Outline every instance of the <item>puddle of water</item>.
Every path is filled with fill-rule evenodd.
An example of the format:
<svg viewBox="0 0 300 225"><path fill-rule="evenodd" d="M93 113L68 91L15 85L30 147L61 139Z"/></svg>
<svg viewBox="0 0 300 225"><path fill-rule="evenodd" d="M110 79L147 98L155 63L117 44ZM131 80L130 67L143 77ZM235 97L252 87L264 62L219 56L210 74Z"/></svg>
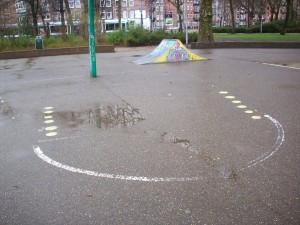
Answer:
<svg viewBox="0 0 300 225"><path fill-rule="evenodd" d="M13 113L12 107L6 103L0 96L0 111L1 115L6 116L12 115Z"/></svg>
<svg viewBox="0 0 300 225"><path fill-rule="evenodd" d="M144 120L144 119L139 112L139 110L130 106L128 103L124 106L118 105L110 105L105 107L97 105L92 109L79 112L66 111L62 112L54 112L54 118L58 120L60 124L64 124L69 127L76 127L82 124L92 124L100 128L111 128L118 127L122 128L129 127L134 125L138 122Z"/></svg>
<svg viewBox="0 0 300 225"><path fill-rule="evenodd" d="M219 174L222 178L236 181L238 177L238 176L237 172L232 169L229 168L225 166L220 166L217 170Z"/></svg>

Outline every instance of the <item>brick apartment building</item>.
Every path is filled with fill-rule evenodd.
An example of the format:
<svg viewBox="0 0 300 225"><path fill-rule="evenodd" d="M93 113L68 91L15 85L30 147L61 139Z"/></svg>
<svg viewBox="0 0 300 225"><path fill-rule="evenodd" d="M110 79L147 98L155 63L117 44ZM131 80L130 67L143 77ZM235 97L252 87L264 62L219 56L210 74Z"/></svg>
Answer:
<svg viewBox="0 0 300 225"><path fill-rule="evenodd" d="M172 3L178 0L122 0L122 21L123 27L130 24L141 25L146 29L164 29L177 30L179 26L179 19L176 8ZM24 16L30 14L30 10L23 0L1 0L0 5L0 29L7 26L18 25ZM95 10L101 13L101 17L105 25L101 30L112 31L118 26L118 0L102 0ZM184 0L184 4L181 6L183 27L187 26L190 29L197 29L199 22L200 0ZM220 0L213 0L213 26L231 26L231 19L228 1ZM44 20L54 28L60 25L61 15L58 8L49 7L46 0L40 0L43 13ZM71 11L73 23L77 24L81 22L83 17L87 0L69 0L69 6ZM239 5L234 9L236 26L248 26L248 16L246 11ZM271 17L269 7L267 4L263 9L262 15L255 14L251 20L252 24L258 23L262 17L263 22L269 22ZM279 15L280 20L282 17L283 9L281 9ZM39 14L39 24L43 23ZM68 17L66 10L65 13L65 18Z"/></svg>

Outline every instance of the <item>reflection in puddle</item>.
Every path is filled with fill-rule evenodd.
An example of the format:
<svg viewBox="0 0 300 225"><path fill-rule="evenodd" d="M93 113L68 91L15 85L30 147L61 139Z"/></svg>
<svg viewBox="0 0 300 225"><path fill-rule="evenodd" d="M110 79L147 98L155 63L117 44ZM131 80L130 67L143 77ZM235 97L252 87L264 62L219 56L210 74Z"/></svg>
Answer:
<svg viewBox="0 0 300 225"><path fill-rule="evenodd" d="M108 106L105 108L96 109L95 111L95 115L97 127L113 128L114 127L126 127L131 126L140 121L145 119L140 115L140 114L138 109L132 107L128 104L124 107L118 105L112 106Z"/></svg>
<svg viewBox="0 0 300 225"><path fill-rule="evenodd" d="M69 127L76 127L82 124L91 124L95 125L100 128L129 127L144 119L139 112L139 110L130 106L128 103L123 106L119 105L110 105L105 107L98 105L94 107L94 109L87 110L79 112L66 111L62 112L54 112L54 116L57 121L61 124L63 124Z"/></svg>

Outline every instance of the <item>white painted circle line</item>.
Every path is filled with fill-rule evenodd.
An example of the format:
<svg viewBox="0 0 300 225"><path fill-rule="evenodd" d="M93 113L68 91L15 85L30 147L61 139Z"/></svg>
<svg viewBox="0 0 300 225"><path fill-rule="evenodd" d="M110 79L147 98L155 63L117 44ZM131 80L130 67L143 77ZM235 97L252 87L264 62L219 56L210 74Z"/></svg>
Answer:
<svg viewBox="0 0 300 225"><path fill-rule="evenodd" d="M268 115L264 115L264 117L268 118L271 122L273 122L277 129L277 139L274 145L266 152L257 158L249 162L247 166L241 169L242 170L249 168L258 164L264 161L270 157L276 152L277 152L283 143L285 139L285 135L284 130L281 124L275 119Z"/></svg>
<svg viewBox="0 0 300 225"><path fill-rule="evenodd" d="M45 155L42 151L39 146L33 146L34 153L41 159L46 162L58 168L66 170L71 172L93 176L102 178L106 178L120 180L134 181L149 182L177 182L196 181L205 179L205 177L195 177L187 178L183 177L179 178L172 177L162 178L156 177L152 178L144 177L133 176L119 175L105 173L101 173L89 170L86 170L69 166L56 161Z"/></svg>

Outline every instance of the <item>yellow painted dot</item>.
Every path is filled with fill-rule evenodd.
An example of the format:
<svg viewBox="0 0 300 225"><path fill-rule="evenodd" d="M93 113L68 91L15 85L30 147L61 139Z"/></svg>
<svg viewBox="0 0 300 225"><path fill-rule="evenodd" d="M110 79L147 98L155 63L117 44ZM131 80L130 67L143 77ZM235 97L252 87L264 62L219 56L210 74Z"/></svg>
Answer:
<svg viewBox="0 0 300 225"><path fill-rule="evenodd" d="M45 130L48 131L52 131L57 129L57 126L49 126L51 127L46 127Z"/></svg>
<svg viewBox="0 0 300 225"><path fill-rule="evenodd" d="M253 112L252 110L246 110L245 113L250 114L254 113Z"/></svg>
<svg viewBox="0 0 300 225"><path fill-rule="evenodd" d="M44 123L49 124L54 122L54 120L45 120Z"/></svg>
<svg viewBox="0 0 300 225"><path fill-rule="evenodd" d="M261 119L261 116L252 116L251 118L255 120L257 120Z"/></svg>
<svg viewBox="0 0 300 225"><path fill-rule="evenodd" d="M228 92L226 91L220 91L219 94L228 94Z"/></svg>
<svg viewBox="0 0 300 225"><path fill-rule="evenodd" d="M234 100L234 101L231 102L235 104L240 104L242 102L238 100Z"/></svg>
<svg viewBox="0 0 300 225"><path fill-rule="evenodd" d="M225 96L225 98L230 99L235 99L235 96Z"/></svg>
<svg viewBox="0 0 300 225"><path fill-rule="evenodd" d="M53 116L44 116L44 119L49 119L53 118Z"/></svg>
<svg viewBox="0 0 300 225"><path fill-rule="evenodd" d="M52 136L56 136L57 134L57 132L50 132L45 134L47 135L45 136L50 136L48 137Z"/></svg>
<svg viewBox="0 0 300 225"><path fill-rule="evenodd" d="M48 110L53 109L53 107L46 107L43 109Z"/></svg>
<svg viewBox="0 0 300 225"><path fill-rule="evenodd" d="M237 107L243 109L248 107L244 105L238 105Z"/></svg>
<svg viewBox="0 0 300 225"><path fill-rule="evenodd" d="M52 111L45 111L44 114L52 114L54 112Z"/></svg>

